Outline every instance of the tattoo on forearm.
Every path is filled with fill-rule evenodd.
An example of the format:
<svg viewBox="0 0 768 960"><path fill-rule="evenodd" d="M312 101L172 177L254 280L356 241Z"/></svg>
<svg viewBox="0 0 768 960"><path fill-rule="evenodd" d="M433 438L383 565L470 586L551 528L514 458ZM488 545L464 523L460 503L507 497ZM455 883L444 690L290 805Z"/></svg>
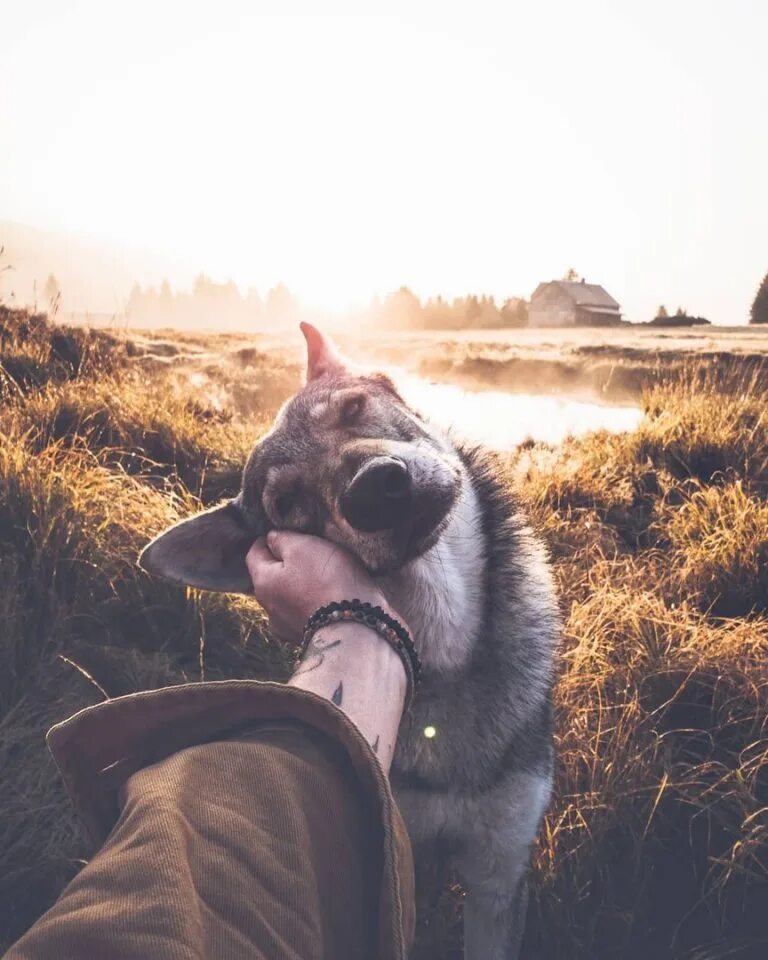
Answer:
<svg viewBox="0 0 768 960"><path fill-rule="evenodd" d="M379 742L381 737L377 734L376 738L372 746L374 753L378 753Z"/></svg>
<svg viewBox="0 0 768 960"><path fill-rule="evenodd" d="M313 639L310 644L310 650L326 651L340 645L342 641L339 639L334 639L331 635L330 637L325 635L320 631Z"/></svg>
<svg viewBox="0 0 768 960"><path fill-rule="evenodd" d="M343 683L344 682L340 681L337 687L332 696L332 701L336 706L341 706L343 698Z"/></svg>
<svg viewBox="0 0 768 960"><path fill-rule="evenodd" d="M325 657L325 652L341 644L341 639L328 640L319 635L310 643L307 654L294 673L294 677L311 672L318 668L323 664Z"/></svg>

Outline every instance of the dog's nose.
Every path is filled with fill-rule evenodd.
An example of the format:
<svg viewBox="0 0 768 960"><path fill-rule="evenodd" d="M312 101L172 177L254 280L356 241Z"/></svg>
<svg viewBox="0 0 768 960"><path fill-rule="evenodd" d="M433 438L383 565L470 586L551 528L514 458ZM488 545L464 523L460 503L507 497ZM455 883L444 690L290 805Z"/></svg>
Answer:
<svg viewBox="0 0 768 960"><path fill-rule="evenodd" d="M352 527L363 532L374 532L392 529L405 519L412 499L412 492L410 476L404 463L396 458L381 457L369 461L360 469L341 498L340 507L343 516Z"/></svg>

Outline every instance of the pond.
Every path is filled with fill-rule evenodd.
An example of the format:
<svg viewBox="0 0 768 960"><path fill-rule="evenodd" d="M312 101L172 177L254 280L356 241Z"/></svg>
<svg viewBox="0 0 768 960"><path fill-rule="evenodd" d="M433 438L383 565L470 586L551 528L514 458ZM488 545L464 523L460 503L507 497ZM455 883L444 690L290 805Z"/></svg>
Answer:
<svg viewBox="0 0 768 960"><path fill-rule="evenodd" d="M566 438L598 430L617 432L630 431L638 425L644 413L638 406L623 406L577 401L564 396L516 394L497 391L468 391L455 385L433 382L400 370L390 372L406 400L416 409L444 428L449 428L459 437L503 451L510 450L527 440L557 444Z"/></svg>

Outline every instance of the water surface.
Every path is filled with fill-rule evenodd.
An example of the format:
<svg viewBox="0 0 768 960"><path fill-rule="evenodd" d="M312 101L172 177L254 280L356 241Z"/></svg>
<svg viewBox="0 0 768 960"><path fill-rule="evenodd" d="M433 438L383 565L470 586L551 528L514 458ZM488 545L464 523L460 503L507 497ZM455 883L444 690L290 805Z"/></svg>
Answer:
<svg viewBox="0 0 768 960"><path fill-rule="evenodd" d="M578 401L562 396L515 394L498 391L468 391L451 384L433 383L423 378L399 370L392 373L405 399L415 408L443 427L452 429L459 437L500 450L512 450L523 441L530 440L557 444L569 436L577 436L600 429L616 432L630 431L638 425L644 414L639 407L611 405Z"/></svg>

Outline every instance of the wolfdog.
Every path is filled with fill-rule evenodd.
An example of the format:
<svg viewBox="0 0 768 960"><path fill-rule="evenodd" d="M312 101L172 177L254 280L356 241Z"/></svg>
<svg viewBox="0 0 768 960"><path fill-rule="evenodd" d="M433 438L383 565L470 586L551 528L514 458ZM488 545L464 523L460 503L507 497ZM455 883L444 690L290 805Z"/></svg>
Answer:
<svg viewBox="0 0 768 960"><path fill-rule="evenodd" d="M202 589L248 593L252 588L243 558L253 540L273 527L317 534L350 548L382 586L389 600L409 624L423 663L424 680L410 710L402 719L390 780L418 856L438 843L465 887L464 934L466 960L512 960L519 955L527 908L527 871L531 845L550 797L553 765L551 690L560 619L548 560L490 454L455 442L408 407L387 375L364 375L344 362L330 341L311 325L301 324L307 347L307 385L281 409L270 432L256 445L244 469L241 491L232 501L177 524L146 547L139 561L146 570Z"/></svg>

